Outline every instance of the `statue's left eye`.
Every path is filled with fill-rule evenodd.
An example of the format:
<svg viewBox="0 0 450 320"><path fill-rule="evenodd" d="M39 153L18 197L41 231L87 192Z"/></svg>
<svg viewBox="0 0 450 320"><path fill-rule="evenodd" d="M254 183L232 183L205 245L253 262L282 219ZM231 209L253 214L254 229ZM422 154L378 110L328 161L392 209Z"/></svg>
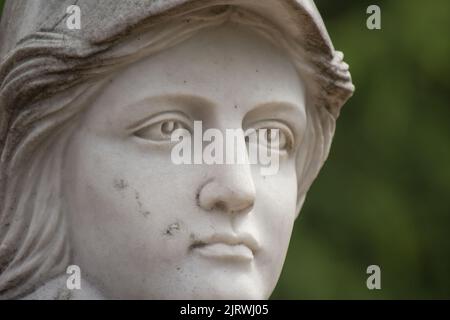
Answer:
<svg viewBox="0 0 450 320"><path fill-rule="evenodd" d="M277 128L266 128L262 129L258 129L257 132L262 131L259 136L259 143L264 146L271 149L286 150L290 145L290 141L289 141L286 133Z"/></svg>
<svg viewBox="0 0 450 320"><path fill-rule="evenodd" d="M292 147L294 143L294 135L291 129L287 125L280 121L274 120L268 120L255 123L252 127L254 131L250 131L251 135L246 137L246 142L257 142L259 145L269 149L277 150L281 152L289 151Z"/></svg>
<svg viewBox="0 0 450 320"><path fill-rule="evenodd" d="M134 135L140 138L148 140L157 141L170 141L173 133L178 129L184 129L190 132L190 125L188 119L182 119L178 116L173 118L167 118L154 121L140 128L134 132Z"/></svg>

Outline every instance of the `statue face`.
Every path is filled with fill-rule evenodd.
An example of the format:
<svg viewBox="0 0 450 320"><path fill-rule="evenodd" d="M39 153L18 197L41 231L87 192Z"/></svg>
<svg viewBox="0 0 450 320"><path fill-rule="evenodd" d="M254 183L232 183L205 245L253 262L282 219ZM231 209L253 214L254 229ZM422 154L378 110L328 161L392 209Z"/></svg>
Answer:
<svg viewBox="0 0 450 320"><path fill-rule="evenodd" d="M80 266L82 278L97 286L110 298L263 299L269 297L279 278L296 214L297 194L296 155L306 130L304 86L295 69L285 54L249 30L233 25L207 30L180 44L129 66L114 76L81 118L66 155L64 195L69 217L69 226L74 257L72 262ZM203 129L215 128L223 132L227 129L246 128L258 123L278 128L289 141L289 147L279 152L279 168L277 174L264 176L258 165L238 164L211 165L205 164L175 165L170 157L174 144L167 136L173 128L189 126L191 120L202 120ZM244 138L237 142L245 145Z"/></svg>

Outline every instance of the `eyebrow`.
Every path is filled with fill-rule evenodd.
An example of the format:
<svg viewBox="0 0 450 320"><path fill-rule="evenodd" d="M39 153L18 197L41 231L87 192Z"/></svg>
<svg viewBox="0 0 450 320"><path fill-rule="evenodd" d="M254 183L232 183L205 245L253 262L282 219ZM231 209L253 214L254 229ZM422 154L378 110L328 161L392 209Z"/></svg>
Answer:
<svg viewBox="0 0 450 320"><path fill-rule="evenodd" d="M306 128L307 122L306 105L302 106L294 102L278 100L274 100L274 101L258 104L250 111L245 115L241 125L244 127L250 126L258 121L267 120L280 120L286 124L298 135L302 135L303 131Z"/></svg>
<svg viewBox="0 0 450 320"><path fill-rule="evenodd" d="M181 93L179 94L165 94L152 96L130 104L126 107L133 108L138 108L144 106L148 106L157 105L161 106L169 105L177 107L182 114L194 120L190 115L191 114L198 115L206 109L214 107L217 103L203 96L192 94ZM261 116L261 114L273 114L274 109L278 113L278 117L268 117L274 119L283 118L294 125L297 119L292 119L292 112L299 116L298 117L306 119L306 115L303 115L301 111L301 106L294 102L279 100L273 100L273 101L256 104L252 109L245 114L242 123L243 125L248 122L247 118L262 118L267 119L267 116ZM132 123L132 124L126 127L127 132L144 124L154 117L167 112L167 110L162 110L159 112L153 113ZM188 113L184 112L187 108ZM177 111L176 109L171 111Z"/></svg>
<svg viewBox="0 0 450 320"><path fill-rule="evenodd" d="M273 110L277 111L278 115L280 112L282 117L291 118L293 113L305 119L306 115L306 106L301 106L294 102L279 100L275 100L268 102L258 104L247 113L244 118L244 122L247 118L256 116L258 119L258 116L256 115L273 113Z"/></svg>

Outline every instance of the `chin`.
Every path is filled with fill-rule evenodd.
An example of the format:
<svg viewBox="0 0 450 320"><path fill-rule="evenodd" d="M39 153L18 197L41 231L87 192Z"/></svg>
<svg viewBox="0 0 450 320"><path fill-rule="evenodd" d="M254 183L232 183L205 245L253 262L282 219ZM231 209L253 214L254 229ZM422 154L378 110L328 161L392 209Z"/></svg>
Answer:
<svg viewBox="0 0 450 320"><path fill-rule="evenodd" d="M211 300L266 300L270 295L267 290L263 290L261 284L253 282L240 283L239 281L217 281L213 287L196 288L186 299Z"/></svg>

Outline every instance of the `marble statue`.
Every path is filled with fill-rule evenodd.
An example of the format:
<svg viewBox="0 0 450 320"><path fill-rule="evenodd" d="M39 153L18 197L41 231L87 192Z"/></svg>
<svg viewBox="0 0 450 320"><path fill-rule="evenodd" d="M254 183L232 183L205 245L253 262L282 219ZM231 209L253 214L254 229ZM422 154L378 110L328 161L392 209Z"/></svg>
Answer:
<svg viewBox="0 0 450 320"><path fill-rule="evenodd" d="M328 155L340 109L354 90L347 64L343 63L343 54L334 49L322 20L312 0L23 0L6 0L0 29L0 299L269 299L281 272L294 223L305 200L306 194ZM259 138L252 144L245 135L236 135L237 157L244 161L233 163L173 163L173 135L176 130L195 133L194 122L219 134L231 129L270 132L266 140ZM278 161L275 174L265 174L258 163L248 163L247 148L255 144L277 156ZM77 288L68 288L68 266L78 266L82 284ZM71 12L66 9L74 4L79 8L80 28L70 28L68 22Z"/></svg>

